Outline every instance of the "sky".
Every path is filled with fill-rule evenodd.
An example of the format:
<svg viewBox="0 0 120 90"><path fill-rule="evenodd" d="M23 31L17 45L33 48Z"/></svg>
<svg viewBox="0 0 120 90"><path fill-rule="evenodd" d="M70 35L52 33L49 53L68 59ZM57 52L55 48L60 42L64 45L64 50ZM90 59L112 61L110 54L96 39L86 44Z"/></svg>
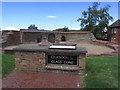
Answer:
<svg viewBox="0 0 120 90"><path fill-rule="evenodd" d="M64 28L66 26L70 29L80 30L80 22L77 21L78 18L82 16L82 12L87 10L87 9L90 5L91 7L93 2L2 2L2 30L8 29L27 29L31 24L35 24L39 29L52 30L54 30L60 28ZM109 23L111 24L117 20L118 18L118 2L100 2L100 7L103 7L108 4L112 7L110 8L109 9L109 13L114 19L114 21ZM0 4L1 6L1 2Z"/></svg>

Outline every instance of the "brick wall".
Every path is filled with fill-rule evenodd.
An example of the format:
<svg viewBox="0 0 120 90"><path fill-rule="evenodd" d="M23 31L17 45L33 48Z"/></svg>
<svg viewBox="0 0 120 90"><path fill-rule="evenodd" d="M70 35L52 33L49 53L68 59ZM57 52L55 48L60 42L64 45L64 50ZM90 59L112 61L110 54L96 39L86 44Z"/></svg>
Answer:
<svg viewBox="0 0 120 90"><path fill-rule="evenodd" d="M41 33L37 32L38 33L34 32L36 33L27 32L22 33L22 37L21 35L22 39L22 43L32 43L30 42L36 43L37 39L37 38L41 37Z"/></svg>
<svg viewBox="0 0 120 90"><path fill-rule="evenodd" d="M15 57L16 62L15 60L16 65L16 69L20 70L31 71L37 71L42 72L49 71L49 69L53 69L54 72L54 69L59 70L56 72L63 70L68 70L75 71L73 70L80 72L80 73L85 71L85 60L86 54L82 54L82 52L79 56L78 54L78 64L77 66L63 65L54 65L56 64L52 65L49 65L47 62L47 57L45 53L41 52L19 52L21 51L17 52L16 50L15 55L16 59Z"/></svg>
<svg viewBox="0 0 120 90"><path fill-rule="evenodd" d="M17 68L23 70L28 70L39 71L43 69L44 69L45 63L45 53L40 52L42 53L38 52L15 52L16 59L15 57L16 62L15 60L16 66Z"/></svg>
<svg viewBox="0 0 120 90"><path fill-rule="evenodd" d="M120 46L120 26L118 29L117 27L116 39L117 44L119 44Z"/></svg>
<svg viewBox="0 0 120 90"><path fill-rule="evenodd" d="M10 43L13 44L11 43L18 44L20 43L20 32L13 32L13 34L10 34L8 37L7 43L8 42Z"/></svg>
<svg viewBox="0 0 120 90"><path fill-rule="evenodd" d="M114 28L111 28L109 32L110 40L112 42L118 44L120 44L120 27L118 28L116 28L116 34L113 34L112 29Z"/></svg>
<svg viewBox="0 0 120 90"><path fill-rule="evenodd" d="M2 44L4 48L5 45L6 46L20 44L21 43L20 38L20 32L18 31L11 31L13 32L9 32L7 33L5 42Z"/></svg>
<svg viewBox="0 0 120 90"><path fill-rule="evenodd" d="M75 42L84 43L82 42L87 43L93 42L91 41L94 39L92 34L91 36L92 33L66 33L68 34L64 33L54 33L55 35L55 43L58 39L59 40L61 41L61 37L64 36L65 36L66 40L66 41L71 42ZM30 43L31 42L36 43L38 37L42 37L41 38L43 42L44 37L46 37L46 41L50 40L48 39L49 37L48 36L53 32L49 33L51 32L24 32L20 35L23 35L20 37L22 37L21 41L22 39L22 43Z"/></svg>
<svg viewBox="0 0 120 90"><path fill-rule="evenodd" d="M69 41L74 42L85 43L89 43L93 40L92 39L90 35L90 33L86 33L82 34L83 33L79 34L66 34L66 40Z"/></svg>

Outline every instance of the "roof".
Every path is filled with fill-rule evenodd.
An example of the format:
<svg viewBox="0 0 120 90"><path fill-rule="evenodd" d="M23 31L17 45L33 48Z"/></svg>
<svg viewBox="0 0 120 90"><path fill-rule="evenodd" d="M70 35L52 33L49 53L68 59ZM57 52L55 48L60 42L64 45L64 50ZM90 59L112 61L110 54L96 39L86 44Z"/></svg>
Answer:
<svg viewBox="0 0 120 90"><path fill-rule="evenodd" d="M120 27L120 19L118 20L109 26L111 28L115 28Z"/></svg>
<svg viewBox="0 0 120 90"><path fill-rule="evenodd" d="M24 32L28 31L29 32L35 32L46 31L50 31L50 30L38 29L34 28L31 28L27 29L20 29L20 31Z"/></svg>
<svg viewBox="0 0 120 90"><path fill-rule="evenodd" d="M29 29L20 29L23 31L29 31L32 32L30 31L35 32L38 31L36 32L43 31L48 31L50 30L38 29L39 28L35 27L35 24L31 24L28 28Z"/></svg>

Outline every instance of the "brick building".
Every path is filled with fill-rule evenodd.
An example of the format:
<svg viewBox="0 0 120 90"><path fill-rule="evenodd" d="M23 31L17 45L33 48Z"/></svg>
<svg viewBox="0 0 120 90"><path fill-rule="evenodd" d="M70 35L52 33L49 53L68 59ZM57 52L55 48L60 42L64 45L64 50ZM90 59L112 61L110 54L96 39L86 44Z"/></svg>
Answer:
<svg viewBox="0 0 120 90"><path fill-rule="evenodd" d="M110 41L113 43L120 44L120 19L118 20L111 25L108 27L110 27L109 34Z"/></svg>

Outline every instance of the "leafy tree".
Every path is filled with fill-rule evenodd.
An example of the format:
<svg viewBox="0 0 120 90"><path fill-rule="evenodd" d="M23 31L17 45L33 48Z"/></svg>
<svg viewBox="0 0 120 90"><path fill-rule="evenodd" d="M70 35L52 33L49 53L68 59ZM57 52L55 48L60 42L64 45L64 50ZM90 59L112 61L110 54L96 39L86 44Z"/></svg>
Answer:
<svg viewBox="0 0 120 90"><path fill-rule="evenodd" d="M67 26L66 26L62 29L64 29L64 32L69 32L69 30Z"/></svg>
<svg viewBox="0 0 120 90"><path fill-rule="evenodd" d="M93 32L95 36L102 35L102 33L103 33L105 28L108 28L109 22L110 20L113 21L113 17L109 15L111 14L108 13L110 7L111 6L107 5L106 6L102 8L98 8L100 4L99 2L94 2L92 6L88 8L88 10L87 11L83 11L82 13L82 17L77 19L78 22L81 21L80 26L81 26L81 30L86 31L92 31Z"/></svg>

